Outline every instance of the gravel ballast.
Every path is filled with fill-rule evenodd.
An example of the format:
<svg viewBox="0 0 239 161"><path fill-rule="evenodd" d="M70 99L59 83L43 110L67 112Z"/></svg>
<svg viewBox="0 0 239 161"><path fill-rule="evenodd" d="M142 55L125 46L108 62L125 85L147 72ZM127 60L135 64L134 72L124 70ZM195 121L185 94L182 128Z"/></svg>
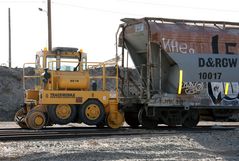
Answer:
<svg viewBox="0 0 239 161"><path fill-rule="evenodd" d="M94 137L86 137L66 139L40 140L24 141L0 142L0 160L23 161L51 160L56 161L78 160L82 160L86 161L91 160L218 160L239 160L239 129L223 131L219 130L210 130L209 132L197 133L193 133L187 132L183 133L161 134L151 134L132 136L124 136ZM221 128L217 124L216 128Z"/></svg>

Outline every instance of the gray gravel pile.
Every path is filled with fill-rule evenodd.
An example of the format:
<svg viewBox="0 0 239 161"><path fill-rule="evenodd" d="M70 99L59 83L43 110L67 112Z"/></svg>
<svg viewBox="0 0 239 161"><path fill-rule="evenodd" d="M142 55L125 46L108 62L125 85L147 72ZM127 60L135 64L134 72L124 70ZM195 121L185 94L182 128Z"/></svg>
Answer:
<svg viewBox="0 0 239 161"><path fill-rule="evenodd" d="M23 98L22 81L22 69L13 69L5 67L0 67L0 111L0 119L1 121L6 120L13 120L13 116L15 115L16 110L19 106L20 103L23 102Z"/></svg>
<svg viewBox="0 0 239 161"><path fill-rule="evenodd" d="M23 102L24 92L23 93L22 73L22 69L20 68L14 68L0 67L0 115L0 121L12 121L14 117L15 113L19 107ZM32 68L27 68L25 71L27 75L32 74L34 74L34 69ZM33 82L32 80L28 80L28 86L31 87L33 86Z"/></svg>
<svg viewBox="0 0 239 161"><path fill-rule="evenodd" d="M141 84L140 80L139 75L135 69L129 69L127 73L126 70L121 67L118 68L118 72L119 80L118 78L119 84L119 95L125 95L128 93L132 96L139 95L140 90L139 87ZM106 88L107 90L111 90L115 89L116 85L116 80L114 79L109 78L107 79L106 80ZM90 76L102 76L103 73L102 68L97 68L93 70L90 70ZM115 67L107 67L106 70L106 76L116 76L116 71ZM95 80L97 83L97 89L102 89L102 79L95 79ZM122 82L124 81L124 86L122 86ZM128 78L130 79L127 79Z"/></svg>
<svg viewBox="0 0 239 161"><path fill-rule="evenodd" d="M140 88L142 87L142 83L143 83L140 78L140 76L136 69L128 69L128 70L120 68L119 73L119 78L120 82L119 83L119 87L121 91L121 94L123 91L123 94L130 97L133 96L139 96L140 94ZM122 81L124 81L124 84L122 88L122 85Z"/></svg>

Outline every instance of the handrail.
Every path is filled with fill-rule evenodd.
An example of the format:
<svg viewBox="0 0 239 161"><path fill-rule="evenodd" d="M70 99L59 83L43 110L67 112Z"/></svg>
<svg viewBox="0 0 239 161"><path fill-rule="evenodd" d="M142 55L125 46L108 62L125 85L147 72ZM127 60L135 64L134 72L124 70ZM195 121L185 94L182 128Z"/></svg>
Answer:
<svg viewBox="0 0 239 161"><path fill-rule="evenodd" d="M102 79L102 90L105 91L106 89L106 79L115 79L116 83L115 88L116 94L116 98L118 101L118 65L113 62L81 62L79 66L81 67L80 70L82 71L83 69L81 68L85 65L83 64L86 64L86 70L90 70L89 66L93 67L95 66L99 68L101 67L102 69L102 75L100 76L90 76L90 79ZM51 81L51 85L50 89L53 90L54 81L53 77L54 73L56 70L52 70L54 69L54 63L58 62L55 60L53 60L48 62L48 67L52 66L50 67L53 68L49 70L51 70L51 76L52 74ZM116 71L115 76L107 76L106 73L106 67L109 65L114 65L116 69L115 69ZM80 63L77 61L59 61L62 63Z"/></svg>
<svg viewBox="0 0 239 161"><path fill-rule="evenodd" d="M32 63L28 62L30 63L24 63L23 66L23 89L26 90L25 84L26 86L25 79L28 78L40 78L40 76L35 76L37 75L31 76L27 76L25 75L25 71L26 65L37 65L37 63Z"/></svg>

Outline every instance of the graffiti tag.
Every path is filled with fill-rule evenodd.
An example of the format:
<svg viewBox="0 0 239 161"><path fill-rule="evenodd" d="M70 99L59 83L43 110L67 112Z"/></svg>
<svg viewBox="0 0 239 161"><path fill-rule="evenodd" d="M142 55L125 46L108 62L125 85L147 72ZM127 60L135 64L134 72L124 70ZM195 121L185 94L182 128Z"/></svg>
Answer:
<svg viewBox="0 0 239 161"><path fill-rule="evenodd" d="M182 89L184 90L185 94L192 95L192 94L196 94L200 93L200 92L203 88L203 83L201 82L184 82L183 85Z"/></svg>
<svg viewBox="0 0 239 161"><path fill-rule="evenodd" d="M186 43L178 42L177 40L173 39L168 39L162 38L163 42L163 46L165 50L171 52L182 53L184 54L189 53L194 54L195 52L194 48L188 47L190 46Z"/></svg>

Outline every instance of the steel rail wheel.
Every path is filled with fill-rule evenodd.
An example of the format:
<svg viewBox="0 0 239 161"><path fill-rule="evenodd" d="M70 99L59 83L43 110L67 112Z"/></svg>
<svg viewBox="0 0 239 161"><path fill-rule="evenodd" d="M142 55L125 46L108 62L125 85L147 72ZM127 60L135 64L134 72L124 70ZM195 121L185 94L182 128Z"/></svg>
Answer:
<svg viewBox="0 0 239 161"><path fill-rule="evenodd" d="M136 112L125 112L124 116L125 118L125 122L130 126L134 128L138 127L140 124L138 120L138 113Z"/></svg>
<svg viewBox="0 0 239 161"><path fill-rule="evenodd" d="M102 123L103 121L104 123L105 115L105 111L103 106L102 103L97 100L92 99L87 101L82 105L82 106L79 111L79 116L83 123L87 124L88 125L97 125Z"/></svg>
<svg viewBox="0 0 239 161"><path fill-rule="evenodd" d="M22 128L26 129L27 128L28 128L25 122L24 123L24 119L26 116L25 112L24 114L24 110L22 107L21 109L17 111L15 115L14 120L16 123L18 125Z"/></svg>
<svg viewBox="0 0 239 161"><path fill-rule="evenodd" d="M76 117L77 111L75 106L73 105L63 104L60 104L56 105L50 105L47 107L48 115L49 116L51 121L53 122L51 123L62 124L60 125L67 124L74 121Z"/></svg>
<svg viewBox="0 0 239 161"><path fill-rule="evenodd" d="M158 123L157 120L152 119L146 116L146 113L145 108L141 108L139 111L138 116L139 123L143 126L142 127L149 129L151 129L157 127Z"/></svg>
<svg viewBox="0 0 239 161"><path fill-rule="evenodd" d="M183 127L191 128L196 127L200 119L199 111L197 110L191 110L187 111L187 112L185 116L185 118L182 124Z"/></svg>
<svg viewBox="0 0 239 161"><path fill-rule="evenodd" d="M123 125L124 121L124 117L122 113L118 111L112 111L114 112L110 112L107 117L107 123L108 127L115 129L121 127Z"/></svg>
<svg viewBox="0 0 239 161"><path fill-rule="evenodd" d="M32 110L29 112L28 113L26 116L26 123L28 128L36 130L41 129L43 128L46 122L46 120L45 116L43 112L37 111L33 109L34 110Z"/></svg>

